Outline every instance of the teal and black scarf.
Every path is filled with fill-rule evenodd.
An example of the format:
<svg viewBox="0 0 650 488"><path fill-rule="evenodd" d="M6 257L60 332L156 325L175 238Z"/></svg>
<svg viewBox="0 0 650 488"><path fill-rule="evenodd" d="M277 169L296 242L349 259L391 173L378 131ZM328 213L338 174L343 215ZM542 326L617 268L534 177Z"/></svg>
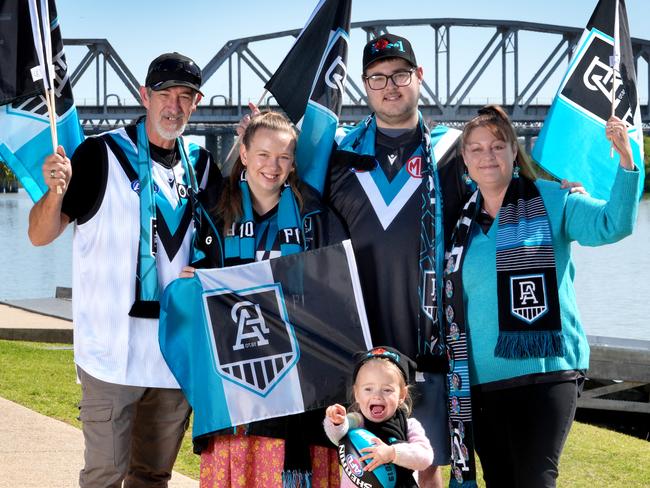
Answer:
<svg viewBox="0 0 650 488"><path fill-rule="evenodd" d="M442 218L442 212L440 184L433 154L429 130L420 115L418 125L422 142L415 155L421 156L423 160L421 174L424 181L420 188L421 219L420 232L420 248L418 257L419 269L418 292L419 301L418 320L418 353L415 359L420 371L434 371L446 370L446 349L444 345L444 331L438 308L439 282L436 277L441 275L444 255L444 244ZM348 143L339 145L339 150L355 152L357 154L375 157L375 136L377 128L374 113L347 135L345 139Z"/></svg>
<svg viewBox="0 0 650 488"><path fill-rule="evenodd" d="M225 266L249 263L255 261L256 243L256 235L252 201L248 184L246 180L246 171L244 170L241 175L239 184L241 192L242 216L239 222L234 223L225 237L224 262ZM281 255L285 256L303 251L304 247L303 237L301 229L301 219L299 209L291 187L286 181L281 192L278 207L278 237L280 244Z"/></svg>
<svg viewBox="0 0 650 488"><path fill-rule="evenodd" d="M129 312L129 316L144 318L158 318L160 309L159 300L159 286L156 262L157 242L157 213L156 198L164 198L156 194L156 184L153 180L148 139L145 126L145 120L144 116L136 125L137 139L135 148L130 144L125 143L122 138L110 135L104 139L110 146L117 145L122 151L132 167L132 187L139 194L140 210L140 234L136 275L134 302ZM179 196L191 205L193 200L192 196L197 192L198 187L193 168L185 151L185 147L181 138L177 138L176 143L179 151L184 173L182 184L178 184Z"/></svg>
<svg viewBox="0 0 650 488"><path fill-rule="evenodd" d="M562 337L554 253L549 218L536 185L525 177L512 178L498 215L496 254L499 334L494 353L496 357L515 359L538 357L562 356L564 352ZM452 451L452 476L450 487L476 487L474 461L468 350L467 341L468 326L466 322L462 280L463 262L481 206L481 196L478 189L465 205L452 237L452 249L447 253L444 282L444 311L446 322L446 337L449 350L450 370L448 375L449 391L449 414Z"/></svg>

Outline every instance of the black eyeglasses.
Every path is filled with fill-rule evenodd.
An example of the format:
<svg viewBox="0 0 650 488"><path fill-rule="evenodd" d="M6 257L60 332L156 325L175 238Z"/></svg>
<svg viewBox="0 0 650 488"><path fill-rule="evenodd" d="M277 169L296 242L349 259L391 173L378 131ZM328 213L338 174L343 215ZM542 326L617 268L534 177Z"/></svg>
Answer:
<svg viewBox="0 0 650 488"><path fill-rule="evenodd" d="M363 77L367 82L369 87L374 90L380 90L385 88L388 83L388 79L392 80L393 84L399 87L407 86L411 83L412 75L416 70L416 68L412 68L410 69L396 72L390 75L378 74Z"/></svg>

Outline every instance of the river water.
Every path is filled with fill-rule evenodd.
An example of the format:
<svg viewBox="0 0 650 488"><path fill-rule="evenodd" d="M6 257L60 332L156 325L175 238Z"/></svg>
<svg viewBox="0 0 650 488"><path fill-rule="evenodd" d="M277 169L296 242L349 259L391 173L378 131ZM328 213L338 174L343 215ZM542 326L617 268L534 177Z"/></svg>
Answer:
<svg viewBox="0 0 650 488"><path fill-rule="evenodd" d="M613 337L650 340L650 200L641 201L636 229L633 235L616 244L594 248L582 247L574 243L573 254L577 269L575 286L583 322L588 334ZM2 261L0 276L0 300L48 297L54 296L56 286L71 286L71 255L72 225L65 231L64 235L48 246L37 248L32 246L27 237L28 215L32 202L22 189L18 194L0 194L0 254Z"/></svg>
<svg viewBox="0 0 650 488"><path fill-rule="evenodd" d="M0 254L2 261L0 276L0 300L30 298L53 297L57 286L71 287L72 280L71 273L72 225L63 234L49 246L33 247L27 236L28 218L32 203L26 192L21 189L17 194L0 194Z"/></svg>

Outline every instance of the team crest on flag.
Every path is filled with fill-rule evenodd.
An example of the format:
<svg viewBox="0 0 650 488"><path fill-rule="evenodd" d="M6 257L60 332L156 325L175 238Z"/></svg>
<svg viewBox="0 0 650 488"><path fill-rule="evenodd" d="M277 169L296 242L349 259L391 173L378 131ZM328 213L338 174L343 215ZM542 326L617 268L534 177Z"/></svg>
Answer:
<svg viewBox="0 0 650 488"><path fill-rule="evenodd" d="M59 43L57 47L59 52L53 53L54 79L54 86L56 109L57 114L66 114L74 105L71 86L67 69L67 64L63 48L63 44ZM7 109L7 113L25 116L37 117L43 120L47 120L47 107L44 96L40 93L36 93L32 97L22 100L14 102ZM31 71L37 79L42 78L42 73L37 65Z"/></svg>
<svg viewBox="0 0 650 488"><path fill-rule="evenodd" d="M580 182L594 198L609 200L610 193L618 168L618 155L612 153L612 145L605 135L605 125L612 113L624 121L628 128L628 134L634 162L640 172L637 190L640 198L644 185L644 150L641 111L638 94L635 63L624 0L600 0L597 5L577 45L575 52L532 151L532 157L544 170L557 178Z"/></svg>
<svg viewBox="0 0 650 488"><path fill-rule="evenodd" d="M330 155L334 143L338 120L342 105L347 75L347 55L349 40L351 0L320 0L291 49L265 87L274 97L279 105L300 131L296 149L296 158L298 173L301 179L322 193Z"/></svg>
<svg viewBox="0 0 650 488"><path fill-rule="evenodd" d="M288 318L281 286L277 283L250 289L240 290L219 290L205 293L203 298L206 314L210 319L211 327L211 337L216 369L222 377L263 397L267 395L297 362L300 356L293 327ZM224 321L223 317L229 317L231 322Z"/></svg>
<svg viewBox="0 0 650 488"><path fill-rule="evenodd" d="M547 302L545 280L542 274L530 275L511 277L510 283L511 305L511 311L513 315L530 324L542 316L548 311Z"/></svg>
<svg viewBox="0 0 650 488"><path fill-rule="evenodd" d="M573 69L568 73L564 87L560 91L559 96L584 113L597 119L604 124L611 115L612 92L616 79L615 114L630 126L634 126L634 116L630 102L630 97L624 96L626 88L620 77L609 64L613 46L613 40L595 31L588 39L583 47L573 65ZM632 99L636 99L636 93L632 94Z"/></svg>
<svg viewBox="0 0 650 488"><path fill-rule="evenodd" d="M349 34L343 29L339 27L331 36L330 42L328 43L327 50L323 57L315 80L310 99L321 105L323 109L331 111L330 107L338 111L341 104L344 92L344 86L347 75L347 70L345 57L349 41ZM324 76L319 75L323 69L326 69ZM338 113L334 112L333 115L338 119Z"/></svg>
<svg viewBox="0 0 650 488"><path fill-rule="evenodd" d="M331 246L238 266L196 271L194 277L178 279L168 285L162 297L159 333L161 352L194 411L193 438L226 428L266 419L295 414L345 402L350 373L354 366L354 353L372 347L352 246L349 240Z"/></svg>

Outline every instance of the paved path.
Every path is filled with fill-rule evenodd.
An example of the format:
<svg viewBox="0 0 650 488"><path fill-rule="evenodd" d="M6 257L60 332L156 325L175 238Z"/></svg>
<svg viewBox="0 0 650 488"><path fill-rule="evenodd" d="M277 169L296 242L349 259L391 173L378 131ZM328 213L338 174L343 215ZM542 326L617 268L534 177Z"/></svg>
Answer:
<svg viewBox="0 0 650 488"><path fill-rule="evenodd" d="M0 303L0 339L46 342L72 343L72 321L61 318L29 311L23 308L19 308L17 303L11 306L6 303ZM39 300L40 303L47 303L50 307L43 307L42 311L54 311L66 306L65 300L55 299Z"/></svg>
<svg viewBox="0 0 650 488"><path fill-rule="evenodd" d="M0 488L70 488L78 486L79 471L83 464L83 436L80 430L72 426L37 413L13 402L0 398ZM199 482L174 472L169 488L197 488Z"/></svg>
<svg viewBox="0 0 650 488"><path fill-rule="evenodd" d="M0 397L0 488L66 488L77 487L79 471L83 465L83 436L80 430L72 426L40 414L8 400ZM72 342L72 325L70 321L51 317L0 304L0 339L8 339L37 340L47 342ZM197 488L199 482L174 472L169 488ZM69 341L61 340L69 336Z"/></svg>

